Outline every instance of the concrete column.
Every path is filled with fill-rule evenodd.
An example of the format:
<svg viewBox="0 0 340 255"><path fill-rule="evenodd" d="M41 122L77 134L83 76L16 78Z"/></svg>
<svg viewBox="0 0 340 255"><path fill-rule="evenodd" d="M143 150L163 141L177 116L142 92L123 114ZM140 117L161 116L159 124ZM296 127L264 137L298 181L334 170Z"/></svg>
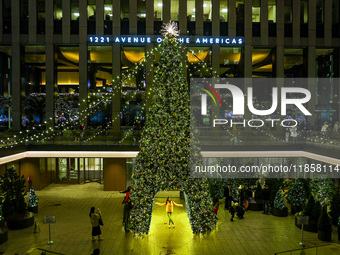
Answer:
<svg viewBox="0 0 340 255"><path fill-rule="evenodd" d="M213 72L212 77L215 78L219 75L220 71L220 45L216 44L213 44L212 47L212 68Z"/></svg>
<svg viewBox="0 0 340 255"><path fill-rule="evenodd" d="M19 42L13 42L12 45L12 67L16 67L12 69L12 110L13 126L13 130L18 132L21 128L21 114L22 116L21 109L21 50L21 46Z"/></svg>
<svg viewBox="0 0 340 255"><path fill-rule="evenodd" d="M115 35L116 36L121 34L121 7L120 0L113 0L113 35ZM152 1L150 0L149 0L147 1Z"/></svg>
<svg viewBox="0 0 340 255"><path fill-rule="evenodd" d="M331 46L331 45L332 39L331 41L332 35L332 0L324 0L324 40L325 46ZM339 12L339 9L336 10Z"/></svg>
<svg viewBox="0 0 340 255"><path fill-rule="evenodd" d="M276 25L277 31L277 44L280 45L284 44L284 1L277 1L277 8L276 6L277 14L277 21Z"/></svg>
<svg viewBox="0 0 340 255"><path fill-rule="evenodd" d="M293 25L292 23L293 31L292 35L293 37L293 45L300 45L300 0L294 0L296 1L292 1L293 5L293 10L292 8L293 14L293 21L292 19Z"/></svg>
<svg viewBox="0 0 340 255"><path fill-rule="evenodd" d="M45 39L46 43L53 43L54 41L54 11L53 13L54 5L54 1L52 0L46 0L45 3L45 12L46 16L45 21Z"/></svg>
<svg viewBox="0 0 340 255"><path fill-rule="evenodd" d="M11 14L12 38L12 42L20 42L20 8L18 8L20 5L20 0L12 0L11 3Z"/></svg>
<svg viewBox="0 0 340 255"><path fill-rule="evenodd" d="M308 3L308 38L309 46L315 46L316 40L316 0L309 0Z"/></svg>
<svg viewBox="0 0 340 255"><path fill-rule="evenodd" d="M187 33L187 0L180 0L179 17L179 26L180 34L182 35L186 35Z"/></svg>
<svg viewBox="0 0 340 255"><path fill-rule="evenodd" d="M163 11L162 9L163 13L163 21L164 23L168 23L169 22L171 17L170 10L171 5L170 0L163 0L163 9L162 7Z"/></svg>
<svg viewBox="0 0 340 255"><path fill-rule="evenodd" d="M55 50L54 45L53 43L49 43L45 45L46 61L46 103L46 114L47 128L51 127L52 129L54 125L54 110L55 94L57 87L55 73L56 75L55 68L56 68L55 61Z"/></svg>
<svg viewBox="0 0 340 255"><path fill-rule="evenodd" d="M63 43L70 43L71 25L71 8L70 1L68 0L62 0L62 39Z"/></svg>
<svg viewBox="0 0 340 255"><path fill-rule="evenodd" d="M104 0L96 0L96 34L99 35L104 35Z"/></svg>
<svg viewBox="0 0 340 255"><path fill-rule="evenodd" d="M146 99L145 106L145 110L146 114L148 112L152 102L152 97L153 93L152 91L153 87L154 69L154 54L150 54L154 46L153 44L146 44L145 49L146 49L146 53L150 53L146 56L146 61L145 65L146 71L146 96L145 101Z"/></svg>
<svg viewBox="0 0 340 255"><path fill-rule="evenodd" d="M37 0L30 0L32 1L28 1L28 5L29 23L28 29L29 37L29 41L30 43L34 43L36 42L37 32Z"/></svg>
<svg viewBox="0 0 340 255"><path fill-rule="evenodd" d="M212 36L217 37L220 35L220 0L212 0Z"/></svg>
<svg viewBox="0 0 340 255"><path fill-rule="evenodd" d="M113 87L112 108L112 127L113 133L118 139L120 136L120 131L121 125L120 121L121 103L121 87L120 83L121 79L121 45L117 43L115 43L114 45L113 43L112 54L112 69Z"/></svg>
<svg viewBox="0 0 340 255"><path fill-rule="evenodd" d="M154 34L154 1L152 0L146 0L146 33L147 35L151 35Z"/></svg>
<svg viewBox="0 0 340 255"><path fill-rule="evenodd" d="M124 158L104 158L103 162L104 168L104 191L117 191L124 190L126 187L126 159Z"/></svg>
<svg viewBox="0 0 340 255"><path fill-rule="evenodd" d="M268 45L268 1L260 1L260 10L261 34L261 44L264 45ZM251 16L250 18L252 18ZM250 3L251 5L251 2Z"/></svg>
<svg viewBox="0 0 340 255"><path fill-rule="evenodd" d="M244 49L244 79L244 89L243 87L244 94L247 94L247 88L252 86L252 80L251 82L252 74L252 45L248 44L245 44ZM252 118L252 116L248 108L246 106L245 110L245 114L244 116L245 120L248 120Z"/></svg>
<svg viewBox="0 0 340 255"><path fill-rule="evenodd" d="M129 34L132 35L137 35L137 0L129 0Z"/></svg>
<svg viewBox="0 0 340 255"><path fill-rule="evenodd" d="M307 48L307 55L308 75L308 89L311 93L311 98L308 104L308 109L312 115L309 120L315 128L315 114L316 94L316 54L316 50L315 46L311 46Z"/></svg>
<svg viewBox="0 0 340 255"><path fill-rule="evenodd" d="M2 41L3 31L3 18L0 18L0 41ZM0 13L3 13L3 0L0 0Z"/></svg>
<svg viewBox="0 0 340 255"><path fill-rule="evenodd" d="M203 35L203 0L196 0L195 3L195 9L196 9L195 13L196 35L199 36Z"/></svg>
<svg viewBox="0 0 340 255"><path fill-rule="evenodd" d="M80 14L79 19L79 105L79 112L80 114L79 119L80 123L87 125L87 116L88 94L88 81L87 60L88 60L87 56L88 52L87 45L87 4L79 4L79 11Z"/></svg>
<svg viewBox="0 0 340 255"><path fill-rule="evenodd" d="M236 37L236 0L228 0L228 16L229 14L228 21L228 35L230 38L235 37Z"/></svg>
<svg viewBox="0 0 340 255"><path fill-rule="evenodd" d="M275 74L277 78L284 78L284 47L283 42L281 45L277 45L276 50L275 58L276 70L276 74Z"/></svg>
<svg viewBox="0 0 340 255"><path fill-rule="evenodd" d="M250 1L245 1L244 12L244 29L245 27L244 33L245 43L249 45L252 45L252 2Z"/></svg>

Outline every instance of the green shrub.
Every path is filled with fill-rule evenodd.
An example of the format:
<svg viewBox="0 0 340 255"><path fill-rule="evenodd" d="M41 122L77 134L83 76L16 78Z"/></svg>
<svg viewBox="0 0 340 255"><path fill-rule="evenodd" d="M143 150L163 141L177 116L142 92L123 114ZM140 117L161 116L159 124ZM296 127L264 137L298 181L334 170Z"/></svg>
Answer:
<svg viewBox="0 0 340 255"><path fill-rule="evenodd" d="M255 199L259 200L262 199L262 188L259 182L257 185L257 187L255 193Z"/></svg>
<svg viewBox="0 0 340 255"><path fill-rule="evenodd" d="M315 201L313 196L314 195L310 194L309 198L303 212L304 212L304 215L309 216L313 215L312 214L313 209L315 205Z"/></svg>
<svg viewBox="0 0 340 255"><path fill-rule="evenodd" d="M317 201L315 204L311 214L311 219L316 222L317 222L320 216L322 208L321 205L320 201Z"/></svg>
<svg viewBox="0 0 340 255"><path fill-rule="evenodd" d="M330 211L330 215L332 219L332 223L333 225L337 225L338 223L338 219L340 216L340 195L338 194L336 194L331 201Z"/></svg>
<svg viewBox="0 0 340 255"><path fill-rule="evenodd" d="M318 226L317 224L318 230L320 230L326 232L328 232L332 230L332 224L327 212L327 208L328 207L324 206L321 211L320 218L319 216L318 222Z"/></svg>

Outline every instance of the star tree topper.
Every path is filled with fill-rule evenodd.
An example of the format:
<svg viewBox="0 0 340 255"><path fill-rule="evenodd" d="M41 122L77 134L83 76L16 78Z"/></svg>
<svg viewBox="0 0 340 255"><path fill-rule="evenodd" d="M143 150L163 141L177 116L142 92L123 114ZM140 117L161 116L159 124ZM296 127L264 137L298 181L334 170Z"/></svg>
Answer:
<svg viewBox="0 0 340 255"><path fill-rule="evenodd" d="M167 23L162 26L162 30L161 31L163 36L170 35L174 36L176 36L174 37L179 36L180 32L178 29L177 24L176 22L172 21L171 21Z"/></svg>

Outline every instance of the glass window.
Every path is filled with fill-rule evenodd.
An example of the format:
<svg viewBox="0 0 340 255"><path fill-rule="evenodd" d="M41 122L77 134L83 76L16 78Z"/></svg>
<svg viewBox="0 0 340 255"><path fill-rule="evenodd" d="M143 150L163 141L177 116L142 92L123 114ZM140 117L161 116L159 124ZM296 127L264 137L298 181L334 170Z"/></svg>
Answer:
<svg viewBox="0 0 340 255"><path fill-rule="evenodd" d="M146 2L143 0L138 0L137 5L137 16L139 20L145 20L146 16Z"/></svg>
<svg viewBox="0 0 340 255"><path fill-rule="evenodd" d="M121 19L124 20L129 20L129 1L125 0L121 0Z"/></svg>
<svg viewBox="0 0 340 255"><path fill-rule="evenodd" d="M38 16L38 21L45 21L45 0L37 0Z"/></svg>
<svg viewBox="0 0 340 255"><path fill-rule="evenodd" d="M79 115L79 52L79 48L76 46L61 46L57 48L57 93L55 105L55 122L57 125L61 124L65 121L74 121L78 119Z"/></svg>
<svg viewBox="0 0 340 255"><path fill-rule="evenodd" d="M227 77L229 78L240 77L240 76L242 72L240 63L241 59L241 48L237 48L221 47L220 50L220 74L219 72L220 77Z"/></svg>
<svg viewBox="0 0 340 255"><path fill-rule="evenodd" d="M284 49L284 72L285 78L289 78L304 77L304 66L303 49Z"/></svg>
<svg viewBox="0 0 340 255"><path fill-rule="evenodd" d="M223 22L228 22L228 0L220 0L220 21Z"/></svg>
<svg viewBox="0 0 340 255"><path fill-rule="evenodd" d="M253 49L252 56L252 77L259 77L264 78L268 77L273 77L273 72L272 74L273 68L273 49Z"/></svg>
<svg viewBox="0 0 340 255"><path fill-rule="evenodd" d="M54 20L61 20L62 18L62 0L54 0Z"/></svg>
<svg viewBox="0 0 340 255"><path fill-rule="evenodd" d="M174 21L178 21L179 19L179 0L172 0L171 3L171 20Z"/></svg>
<svg viewBox="0 0 340 255"><path fill-rule="evenodd" d="M292 0L285 0L284 11L284 22L287 23L292 23L293 8L292 3L293 5Z"/></svg>
<svg viewBox="0 0 340 255"><path fill-rule="evenodd" d="M253 0L252 11L252 22L260 22L260 0Z"/></svg>
<svg viewBox="0 0 340 255"><path fill-rule="evenodd" d="M236 0L236 22L239 23L244 23L244 0Z"/></svg>
<svg viewBox="0 0 340 255"><path fill-rule="evenodd" d="M104 5L104 19L107 20L112 20L113 18L112 0L105 0Z"/></svg>
<svg viewBox="0 0 340 255"><path fill-rule="evenodd" d="M212 19L212 9L211 0L204 0L203 5L203 20L206 21L211 21Z"/></svg>
<svg viewBox="0 0 340 255"><path fill-rule="evenodd" d="M338 0L333 0L332 3L332 23L335 24L339 24L340 7L340 1Z"/></svg>
<svg viewBox="0 0 340 255"><path fill-rule="evenodd" d="M11 109L11 97L8 96L11 95L11 75L10 77L11 69L11 47L9 46L0 46L0 102L0 129L1 131L5 131L11 127L10 117Z"/></svg>
<svg viewBox="0 0 340 255"><path fill-rule="evenodd" d="M23 95L22 102L22 110L24 115L24 119L21 124L26 128L26 125L33 126L38 126L44 123L45 119L45 93L46 83L45 62L46 64L45 46L27 45L23 48L25 48L24 59L24 63L22 69L22 73L21 78Z"/></svg>
<svg viewBox="0 0 340 255"><path fill-rule="evenodd" d="M96 18L96 1L94 0L88 0L87 11L88 20L95 20Z"/></svg>
<svg viewBox="0 0 340 255"><path fill-rule="evenodd" d="M3 14L2 12L3 18L3 30L4 34L10 34L11 32L11 0L3 0Z"/></svg>
<svg viewBox="0 0 340 255"><path fill-rule="evenodd" d="M23 20L28 20L28 0L20 0L20 19Z"/></svg>
<svg viewBox="0 0 340 255"><path fill-rule="evenodd" d="M316 23L323 23L324 19L324 0L317 0L316 3Z"/></svg>
<svg viewBox="0 0 340 255"><path fill-rule="evenodd" d="M276 23L276 0L269 0L268 3L268 21L271 22Z"/></svg>
<svg viewBox="0 0 340 255"><path fill-rule="evenodd" d="M308 23L308 0L300 0L300 23Z"/></svg>
<svg viewBox="0 0 340 255"><path fill-rule="evenodd" d="M71 20L78 20L79 18L79 0L71 0Z"/></svg>
<svg viewBox="0 0 340 255"><path fill-rule="evenodd" d="M189 78L211 77L211 48L209 47L190 47L188 50L187 57L188 67L189 65L188 72Z"/></svg>
<svg viewBox="0 0 340 255"><path fill-rule="evenodd" d="M188 15L187 17L188 21L195 21L195 10L196 12L195 4L195 0L187 0L187 15Z"/></svg>
<svg viewBox="0 0 340 255"><path fill-rule="evenodd" d="M155 0L154 3L154 17L155 21L159 21L163 20L163 0Z"/></svg>

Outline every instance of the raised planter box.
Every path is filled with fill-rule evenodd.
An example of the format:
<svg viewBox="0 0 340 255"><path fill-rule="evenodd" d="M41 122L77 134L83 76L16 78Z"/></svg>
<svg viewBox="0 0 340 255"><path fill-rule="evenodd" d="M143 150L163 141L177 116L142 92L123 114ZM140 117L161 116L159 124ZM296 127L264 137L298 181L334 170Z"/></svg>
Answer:
<svg viewBox="0 0 340 255"><path fill-rule="evenodd" d="M7 222L7 225L9 229L21 229L33 226L34 222L34 213L32 212L25 212L23 213L11 215L6 218Z"/></svg>
<svg viewBox="0 0 340 255"><path fill-rule="evenodd" d="M281 210L273 207L271 210L272 215L278 217L287 217L288 215L288 209L289 208L285 207Z"/></svg>
<svg viewBox="0 0 340 255"><path fill-rule="evenodd" d="M29 212L38 213L38 206L34 206L36 207L28 207L28 210Z"/></svg>
<svg viewBox="0 0 340 255"><path fill-rule="evenodd" d="M318 232L317 225L317 223L312 221L311 222L310 220L308 225L304 225L304 231L306 231L316 233ZM295 217L295 222L296 228L297 226L300 230L302 227L302 226L297 224L297 220Z"/></svg>
<svg viewBox="0 0 340 255"><path fill-rule="evenodd" d="M249 205L248 210L257 211L263 211L263 204L261 200L261 202L259 201L255 202L257 203L251 202L249 202Z"/></svg>
<svg viewBox="0 0 340 255"><path fill-rule="evenodd" d="M8 239L8 228L6 227L0 227L0 244L1 244L7 241Z"/></svg>
<svg viewBox="0 0 340 255"><path fill-rule="evenodd" d="M331 241L332 232L330 231L325 231L327 232L319 230L318 231L318 239L324 241Z"/></svg>

